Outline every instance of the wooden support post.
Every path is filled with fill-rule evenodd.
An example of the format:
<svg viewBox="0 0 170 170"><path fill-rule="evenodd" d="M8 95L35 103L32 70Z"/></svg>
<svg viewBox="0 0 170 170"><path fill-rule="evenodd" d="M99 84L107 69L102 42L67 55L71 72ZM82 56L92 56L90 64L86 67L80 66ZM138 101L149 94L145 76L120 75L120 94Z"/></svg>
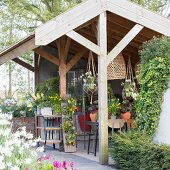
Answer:
<svg viewBox="0 0 170 170"><path fill-rule="evenodd" d="M36 87L39 83L39 65L38 61L40 57L37 53L34 52L34 69L35 67L34 72L34 78L35 82L34 86Z"/></svg>
<svg viewBox="0 0 170 170"><path fill-rule="evenodd" d="M98 43L100 47L100 54L98 57L98 92L99 114L99 160L100 164L108 164L108 107L107 88L107 16L106 12L102 12L99 17L98 28Z"/></svg>
<svg viewBox="0 0 170 170"><path fill-rule="evenodd" d="M68 53L68 48L70 47L67 47L68 45L68 41L69 41L67 38L67 42L65 42L63 37L61 37L58 41L57 43L59 55L59 61L60 59L59 67L60 83L60 93L61 97L65 97L67 93L66 84L66 76L67 70L66 72L67 68L66 63ZM66 48L67 48L67 50L65 50Z"/></svg>

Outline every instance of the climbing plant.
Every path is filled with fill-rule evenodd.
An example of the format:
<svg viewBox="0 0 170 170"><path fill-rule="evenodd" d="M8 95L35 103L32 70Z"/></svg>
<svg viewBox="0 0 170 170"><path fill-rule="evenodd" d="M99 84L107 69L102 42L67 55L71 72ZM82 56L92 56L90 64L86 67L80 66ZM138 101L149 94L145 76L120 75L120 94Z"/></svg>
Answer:
<svg viewBox="0 0 170 170"><path fill-rule="evenodd" d="M153 135L158 125L159 120L159 116L161 112L161 108L163 100L163 95L166 90L167 90L170 79L170 51L168 47L170 44L170 38L166 37L163 37L159 38L155 38L151 40L143 45L141 50L140 51L141 62L140 69L139 82L140 80L140 91L136 104L136 108L138 115L137 120L139 128L146 131L148 134Z"/></svg>

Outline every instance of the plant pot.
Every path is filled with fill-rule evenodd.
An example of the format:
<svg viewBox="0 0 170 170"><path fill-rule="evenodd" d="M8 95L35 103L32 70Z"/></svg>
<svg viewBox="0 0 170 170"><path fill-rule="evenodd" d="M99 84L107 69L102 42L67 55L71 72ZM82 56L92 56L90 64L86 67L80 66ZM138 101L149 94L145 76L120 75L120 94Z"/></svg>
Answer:
<svg viewBox="0 0 170 170"><path fill-rule="evenodd" d="M41 114L45 116L46 115L52 115L52 108L50 107L45 107L41 109Z"/></svg>
<svg viewBox="0 0 170 170"><path fill-rule="evenodd" d="M93 112L95 113L90 113L90 118L92 122L96 122L97 120L97 116L98 116L97 112Z"/></svg>
<svg viewBox="0 0 170 170"><path fill-rule="evenodd" d="M129 120L131 118L131 114L129 110L128 112L122 113L121 114L120 118L125 120Z"/></svg>
<svg viewBox="0 0 170 170"><path fill-rule="evenodd" d="M74 145L70 145L64 144L64 152L67 153L72 153L76 152L76 145L72 146Z"/></svg>
<svg viewBox="0 0 170 170"><path fill-rule="evenodd" d="M68 145L66 142L66 134L63 130L63 138L64 148L64 152L68 153L72 153L76 152L76 145Z"/></svg>
<svg viewBox="0 0 170 170"><path fill-rule="evenodd" d="M37 107L36 115L37 113L37 115L41 115L41 108Z"/></svg>

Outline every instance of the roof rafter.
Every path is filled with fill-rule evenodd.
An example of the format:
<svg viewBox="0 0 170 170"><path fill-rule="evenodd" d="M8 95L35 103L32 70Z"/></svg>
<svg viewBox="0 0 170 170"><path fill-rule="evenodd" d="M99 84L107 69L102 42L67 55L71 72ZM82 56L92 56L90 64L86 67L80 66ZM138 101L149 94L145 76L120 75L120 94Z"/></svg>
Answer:
<svg viewBox="0 0 170 170"><path fill-rule="evenodd" d="M136 24L128 33L116 46L116 48L115 46L109 54L108 53L107 59L108 57L107 61L107 65L109 65L110 62L113 61L114 58L123 50L136 35L141 31L144 27L138 24Z"/></svg>

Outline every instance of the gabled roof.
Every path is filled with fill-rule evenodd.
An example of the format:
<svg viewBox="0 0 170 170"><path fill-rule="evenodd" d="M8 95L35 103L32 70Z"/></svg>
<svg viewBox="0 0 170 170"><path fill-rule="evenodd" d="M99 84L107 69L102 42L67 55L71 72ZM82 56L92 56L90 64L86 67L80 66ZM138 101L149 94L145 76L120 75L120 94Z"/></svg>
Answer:
<svg viewBox="0 0 170 170"><path fill-rule="evenodd" d="M65 34L69 34L69 32L76 29L77 32L93 42L96 43L96 38L89 24L92 24L92 20L97 24L97 16L107 10L108 18L107 16L108 24L108 48L112 49L113 45L116 45L136 23L141 25L145 27L125 49L124 52L128 54L137 55L139 46L145 41L149 40L155 35L163 35L170 36L170 20L146 9L136 4L126 0L89 0L78 5L72 9L60 15L40 26L35 30L35 35L34 33L10 47L1 52L0 53L0 65L11 59L18 57L24 53L28 51L32 50L39 46L50 44L51 46L55 46L54 41ZM70 51L74 54L81 48L80 44L73 41L71 41Z"/></svg>
<svg viewBox="0 0 170 170"><path fill-rule="evenodd" d="M35 31L35 41L36 45L46 45L65 34L81 25L86 22L97 16L104 11L109 11L113 13L123 17L134 22L142 25L152 30L154 30L164 35L169 36L170 36L170 20L157 14L146 9L138 5L126 0L89 0L64 13L58 16L46 23L38 27Z"/></svg>

